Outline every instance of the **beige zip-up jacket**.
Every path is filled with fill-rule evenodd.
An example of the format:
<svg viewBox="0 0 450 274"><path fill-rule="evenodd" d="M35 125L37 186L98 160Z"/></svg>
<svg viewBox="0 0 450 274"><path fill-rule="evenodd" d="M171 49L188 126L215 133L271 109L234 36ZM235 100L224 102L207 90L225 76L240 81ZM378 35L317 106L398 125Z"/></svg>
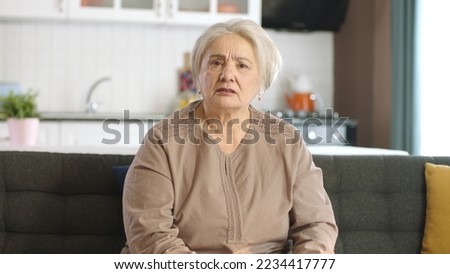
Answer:
<svg viewBox="0 0 450 274"><path fill-rule="evenodd" d="M194 116L194 111L201 101L197 101L157 124L148 132L131 165L126 177L123 196L123 213L127 244L123 252L142 253L286 253L288 238L293 242L292 253L333 253L338 231L329 198L323 187L322 172L312 161L312 157L296 128L280 119L250 107L251 121L245 124L246 136L237 149L232 154L224 154L214 140L208 136Z"/></svg>

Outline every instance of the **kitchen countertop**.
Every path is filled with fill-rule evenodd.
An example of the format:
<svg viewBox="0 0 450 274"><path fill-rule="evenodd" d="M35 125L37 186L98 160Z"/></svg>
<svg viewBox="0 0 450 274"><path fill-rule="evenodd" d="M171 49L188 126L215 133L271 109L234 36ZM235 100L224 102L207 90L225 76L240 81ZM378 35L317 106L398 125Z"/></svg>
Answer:
<svg viewBox="0 0 450 274"><path fill-rule="evenodd" d="M44 121L59 121L63 120L70 121L101 121L109 119L116 119L124 121L129 120L153 120L158 121L166 117L166 114L154 113L136 113L127 111L129 112L104 112L94 113L72 112L40 112L40 119ZM327 124L331 123L340 118L322 117L292 118L288 117L283 117L283 119L295 125L302 124L313 124L321 121ZM354 119L345 118L343 123L350 124L358 124Z"/></svg>
<svg viewBox="0 0 450 274"><path fill-rule="evenodd" d="M50 146L46 147L34 146L26 147L28 146L20 146L0 145L0 151L40 151L66 153L83 153L106 154L117 154L134 155L137 151L140 145L113 146L115 147L107 146ZM400 150L396 150L377 148L347 146L323 145L312 145L307 147L313 155L408 155L408 152Z"/></svg>
<svg viewBox="0 0 450 274"><path fill-rule="evenodd" d="M43 121L103 121L108 119L123 120L121 121L132 120L154 120L158 121L162 119L167 116L165 114L147 113L138 113L128 112L124 112L98 113L68 112L44 112L40 113L40 119Z"/></svg>

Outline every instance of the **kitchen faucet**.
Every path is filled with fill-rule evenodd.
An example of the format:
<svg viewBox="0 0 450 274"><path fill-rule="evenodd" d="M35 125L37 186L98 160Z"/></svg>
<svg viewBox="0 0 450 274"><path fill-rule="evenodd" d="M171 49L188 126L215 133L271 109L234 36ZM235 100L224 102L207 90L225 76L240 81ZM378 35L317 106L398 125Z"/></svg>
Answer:
<svg viewBox="0 0 450 274"><path fill-rule="evenodd" d="M85 112L88 113L96 113L99 107L99 102L95 101L91 102L91 97L95 89L103 82L111 80L111 77L107 76L100 78L93 83L89 89L88 92L85 103Z"/></svg>

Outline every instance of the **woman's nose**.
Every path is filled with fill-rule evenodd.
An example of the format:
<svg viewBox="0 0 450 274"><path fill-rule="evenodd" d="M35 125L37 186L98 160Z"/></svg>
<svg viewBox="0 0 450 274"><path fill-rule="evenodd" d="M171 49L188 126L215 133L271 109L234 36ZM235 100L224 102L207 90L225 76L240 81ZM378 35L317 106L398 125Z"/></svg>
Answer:
<svg viewBox="0 0 450 274"><path fill-rule="evenodd" d="M228 64L223 67L220 77L221 80L227 82L231 81L235 81L236 73L236 71L233 65L229 64Z"/></svg>

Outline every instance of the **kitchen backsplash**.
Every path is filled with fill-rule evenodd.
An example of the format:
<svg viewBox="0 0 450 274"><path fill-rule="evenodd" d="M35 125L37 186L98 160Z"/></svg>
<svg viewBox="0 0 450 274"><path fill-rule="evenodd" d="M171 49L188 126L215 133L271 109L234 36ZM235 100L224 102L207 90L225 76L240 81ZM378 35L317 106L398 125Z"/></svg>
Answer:
<svg viewBox="0 0 450 274"><path fill-rule="evenodd" d="M91 98L100 102L99 112L121 112L125 109L135 112L167 113L171 111L177 91L177 69L183 66L183 53L191 50L196 39L204 29L197 27L140 25L139 24L59 22L3 21L0 25L0 81L11 81L20 83L24 89L33 88L39 91L38 103L40 111L77 112L84 110L86 96L91 85L98 79L105 76L111 77L111 81L101 82ZM298 73L304 73L312 79L315 92L321 96L325 107L333 107L333 37L331 32L296 33L268 30L271 36L278 45L284 60L283 70L274 86L267 91L261 102L253 101L256 107L262 109L281 109L286 107L283 94L287 89L287 78Z"/></svg>

